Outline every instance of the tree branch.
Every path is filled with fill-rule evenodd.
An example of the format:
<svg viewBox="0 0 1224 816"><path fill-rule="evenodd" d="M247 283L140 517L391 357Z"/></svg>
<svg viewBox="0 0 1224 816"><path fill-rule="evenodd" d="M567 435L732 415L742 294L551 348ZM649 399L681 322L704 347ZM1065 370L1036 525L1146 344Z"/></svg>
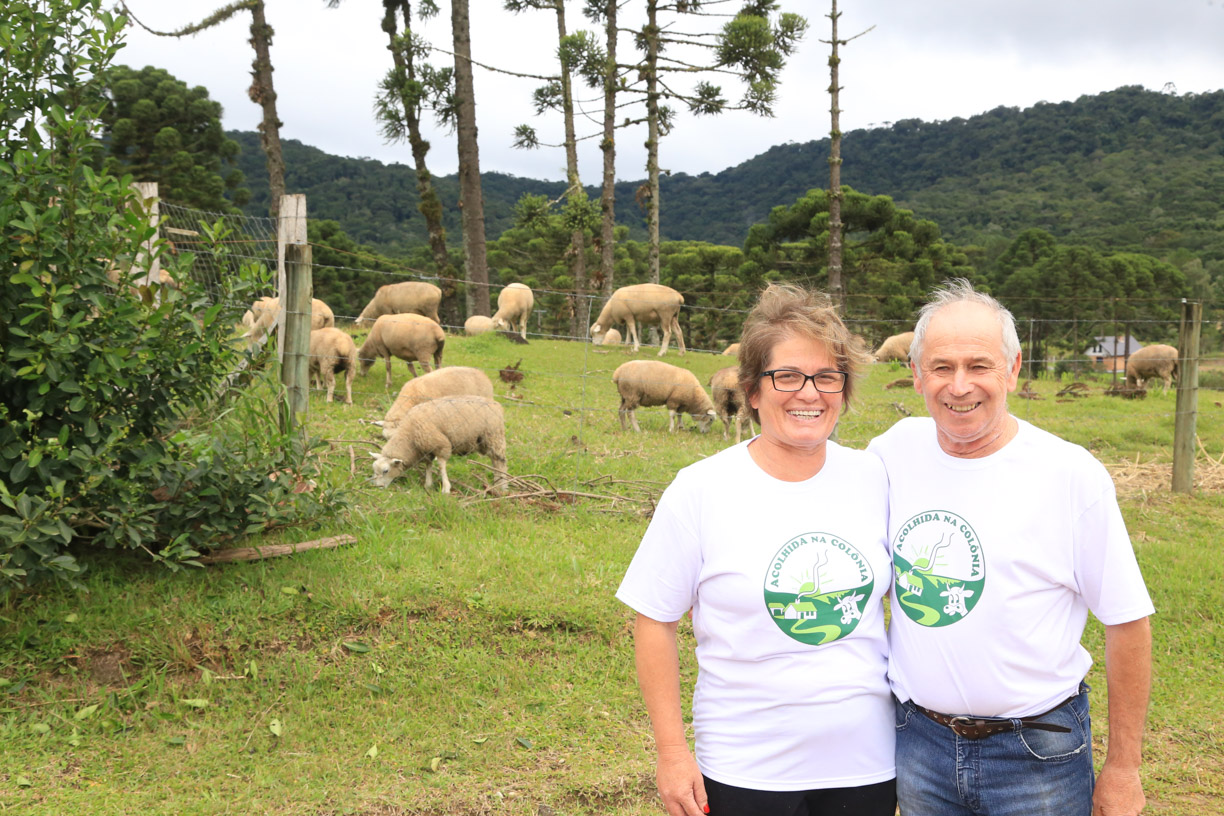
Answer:
<svg viewBox="0 0 1224 816"><path fill-rule="evenodd" d="M203 20L198 23L187 26L177 31L169 32L157 31L148 27L135 16L127 6L125 0L119 0L119 5L123 7L124 14L144 30L156 36L179 38L185 36L192 35L226 21L240 11L252 9L258 4L259 0L239 0L214 12Z"/></svg>

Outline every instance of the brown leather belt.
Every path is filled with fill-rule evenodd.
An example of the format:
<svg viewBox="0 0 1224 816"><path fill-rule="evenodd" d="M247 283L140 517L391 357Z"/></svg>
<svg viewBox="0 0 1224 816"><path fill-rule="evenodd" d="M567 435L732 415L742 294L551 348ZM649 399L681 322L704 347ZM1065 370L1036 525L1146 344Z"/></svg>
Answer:
<svg viewBox="0 0 1224 816"><path fill-rule="evenodd" d="M975 740L1014 730L1014 725L1017 721L1024 727L1053 732L1068 733L1072 730L1064 726L1041 722L1041 718L1066 705L1080 694L1078 692L1042 714L1021 718L996 718L947 715L927 709L915 703L912 703L917 710L932 720L949 728L960 737Z"/></svg>

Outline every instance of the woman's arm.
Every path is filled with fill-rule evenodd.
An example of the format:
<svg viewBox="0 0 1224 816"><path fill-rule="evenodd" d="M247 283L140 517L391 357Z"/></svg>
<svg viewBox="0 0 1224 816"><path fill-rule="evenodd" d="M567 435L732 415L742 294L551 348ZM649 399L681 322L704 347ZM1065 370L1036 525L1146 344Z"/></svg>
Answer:
<svg viewBox="0 0 1224 816"><path fill-rule="evenodd" d="M709 812L703 779L694 757L689 749L682 714L679 678L679 665L676 632L677 622L660 622L638 613L635 627L635 656L639 683L652 725L657 750L656 783L669 816L698 816Z"/></svg>

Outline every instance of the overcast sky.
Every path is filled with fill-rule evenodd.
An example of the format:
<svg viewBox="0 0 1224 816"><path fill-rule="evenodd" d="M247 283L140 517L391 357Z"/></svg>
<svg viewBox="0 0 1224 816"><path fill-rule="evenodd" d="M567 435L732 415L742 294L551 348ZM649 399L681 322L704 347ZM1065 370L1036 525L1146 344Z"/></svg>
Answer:
<svg viewBox="0 0 1224 816"><path fill-rule="evenodd" d="M1025 108L1040 101L1059 102L1131 85L1193 94L1224 88L1224 0L1036 0L929 0L919 3L896 0L843 0L839 34L843 39L875 27L842 49L842 129L846 132L913 117L929 121L971 116L1003 105ZM413 164L407 144L384 145L371 110L376 86L390 65L379 0L345 0L339 9L328 9L324 0L266 0L267 19L276 31L272 51L282 138L296 139L332 154ZM810 141L828 135L828 72L828 3L781 0L782 9L808 15L810 31L785 70L773 119L735 112L714 118L681 117L661 147L661 166L674 172L719 172L781 143ZM225 129L255 130L262 114L246 96L252 51L248 43L250 16L244 13L213 30L184 39L157 38L134 26L117 61L138 68L148 64L163 68L190 86L202 85L223 105ZM515 124L535 124L542 141L561 142L559 116L536 118L530 94L540 82L502 77L478 70L476 92L481 168L530 178L563 179L565 154L560 149L516 150L510 146ZM555 16L541 11L516 15L501 10L501 0L471 0L473 59L525 73L549 74L555 71ZM203 18L228 0L126 0L133 13L152 29L173 30ZM644 125L618 136L617 176L623 180L645 177ZM457 165L454 137L434 128L428 162L435 175L454 173ZM439 0L443 12L420 29L435 45L450 48L449 3ZM594 139L581 148L581 171L584 183L598 184L602 161ZM570 0L569 29L593 28ZM601 100L587 105L593 117L579 134L598 130ZM631 38L622 35L621 60L632 59ZM627 8L622 17L627 26L641 20ZM736 99L739 89L727 82L723 90ZM451 58L439 53L434 63L446 65ZM578 95L593 100L595 92L583 89Z"/></svg>

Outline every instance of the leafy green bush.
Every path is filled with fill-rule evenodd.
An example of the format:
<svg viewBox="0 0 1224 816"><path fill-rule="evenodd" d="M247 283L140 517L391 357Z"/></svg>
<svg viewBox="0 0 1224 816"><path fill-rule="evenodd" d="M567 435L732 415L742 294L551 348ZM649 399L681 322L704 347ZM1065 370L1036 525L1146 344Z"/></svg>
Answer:
<svg viewBox="0 0 1224 816"><path fill-rule="evenodd" d="M161 562L176 566L230 536L329 513L341 505L334 491L316 488L297 494L315 475L310 443L301 432L284 431L260 395L225 387L244 356L232 337L237 314L267 273L254 266L243 267L218 290L208 291L192 277L189 263L171 268L179 287L136 286L149 257L141 245L153 236L144 214L133 210L130 176L120 179L90 168L99 147L93 138L103 102L97 78L116 51L123 22L101 8L101 0L47 6L16 4L0 33L0 49L11 64L0 78L0 111L7 121L0 171L0 266L9 271L0 288L0 528L0 592L44 574L71 580L82 568L73 555L81 546L140 549Z"/></svg>

